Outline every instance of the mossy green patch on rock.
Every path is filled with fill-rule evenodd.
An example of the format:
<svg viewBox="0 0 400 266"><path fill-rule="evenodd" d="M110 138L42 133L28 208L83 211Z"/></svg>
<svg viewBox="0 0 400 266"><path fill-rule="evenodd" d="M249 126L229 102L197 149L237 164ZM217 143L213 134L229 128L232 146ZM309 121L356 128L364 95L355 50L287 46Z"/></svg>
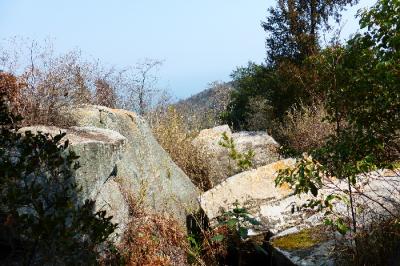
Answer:
<svg viewBox="0 0 400 266"><path fill-rule="evenodd" d="M304 229L299 232L283 236L272 240L271 244L275 247L286 250L306 249L310 248L325 240L326 236L322 227L316 227Z"/></svg>

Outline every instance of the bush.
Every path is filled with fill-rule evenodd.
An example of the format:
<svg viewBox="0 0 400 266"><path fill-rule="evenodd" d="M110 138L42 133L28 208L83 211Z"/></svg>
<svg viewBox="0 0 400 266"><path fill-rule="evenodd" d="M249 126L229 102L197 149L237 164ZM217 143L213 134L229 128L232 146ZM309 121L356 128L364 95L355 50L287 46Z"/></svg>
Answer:
<svg viewBox="0 0 400 266"><path fill-rule="evenodd" d="M38 265L95 264L101 248L105 248L106 240L117 226L110 222L111 217L106 217L105 211L93 212L94 206L94 201L88 200L83 204L78 204L79 190L74 179L74 172L79 166L76 162L77 156L73 153L68 151L68 141L59 144L64 135L62 134L52 137L48 134L25 132L24 135L18 133L16 123L19 119L11 114L2 100L0 106L0 229L0 240L2 244L0 263L9 264Z"/></svg>
<svg viewBox="0 0 400 266"><path fill-rule="evenodd" d="M235 89L232 92L230 96L230 100L227 106L226 111L221 114L221 118L223 122L230 125L233 129L238 130L248 129L248 123L249 117L254 115L254 110L249 109L252 105L251 99L259 101L263 99L268 99L267 95L269 86L271 82L271 69L263 65L259 65L249 62L247 67L238 67L231 75L232 79L232 83Z"/></svg>
<svg viewBox="0 0 400 266"><path fill-rule="evenodd" d="M16 112L20 111L21 107L21 89L23 88L23 84L21 84L19 80L13 75L12 74L0 71L0 95L5 95L6 99L10 102L10 106L13 107L11 111Z"/></svg>
<svg viewBox="0 0 400 266"><path fill-rule="evenodd" d="M275 126L272 133L277 141L282 144L286 152L294 154L300 154L322 146L325 142L328 136L332 135L335 130L335 125L323 120L327 114L324 108L321 104L316 104L311 106L307 106L300 104L290 110L284 118L282 122L274 122Z"/></svg>
<svg viewBox="0 0 400 266"><path fill-rule="evenodd" d="M174 108L169 108L156 119L152 125L153 133L160 144L170 155L172 159L188 176L196 186L203 190L207 190L211 188L212 184L210 180L211 171L205 154L199 149L191 143L195 135L187 130L179 113Z"/></svg>
<svg viewBox="0 0 400 266"><path fill-rule="evenodd" d="M218 143L219 145L227 150L229 159L228 170L230 176L251 169L253 166L253 160L255 155L254 150L250 149L243 153L239 152L236 148L236 145L233 139L233 137L229 137L226 132L222 132L221 140ZM230 164L234 162L234 165Z"/></svg>
<svg viewBox="0 0 400 266"><path fill-rule="evenodd" d="M324 99L324 95L315 89L319 82L319 78L316 74L312 64L306 61L299 65L289 61L283 61L275 66L267 65L259 65L251 63L246 67L242 67L233 72L231 76L236 90L232 92L230 101L225 112L222 115L224 122L230 125L236 130L273 129L270 124L272 119L281 120L290 109L302 102L307 105L311 105L313 101Z"/></svg>
<svg viewBox="0 0 400 266"><path fill-rule="evenodd" d="M335 247L340 253L335 254L337 260L339 265L347 266L354 265L369 265L373 266L388 265L397 265L399 260L400 234L400 225L398 219L392 219L385 221L378 220L366 228L361 228L354 237L358 247L357 246L358 253L354 255L354 248L350 243L346 242L345 243L337 242Z"/></svg>
<svg viewBox="0 0 400 266"><path fill-rule="evenodd" d="M259 223L249 215L247 209L239 207L239 204L234 204L232 211L227 211L221 210L221 214L217 219L217 224L211 229L208 220L202 212L198 213L192 217L194 226L189 227L189 241L190 245L189 254L189 262L198 263L194 265L263 265L268 260L268 256L265 250L265 237L267 236L262 234L256 237L248 237L249 228L256 229Z"/></svg>

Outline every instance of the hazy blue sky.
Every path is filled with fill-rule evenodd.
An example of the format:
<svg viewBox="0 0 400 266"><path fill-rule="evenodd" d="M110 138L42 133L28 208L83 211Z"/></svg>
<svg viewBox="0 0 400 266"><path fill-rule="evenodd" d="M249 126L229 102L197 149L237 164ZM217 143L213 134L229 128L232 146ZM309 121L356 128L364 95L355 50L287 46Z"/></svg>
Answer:
<svg viewBox="0 0 400 266"><path fill-rule="evenodd" d="M267 8L276 2L271 0L117 0L109 1L99 0L0 0L0 39L16 36L28 37L39 41L48 38L53 39L56 50L64 51L79 47L85 54L98 58L105 63L122 67L133 64L140 59L149 58L165 60L159 73L161 86L170 90L175 96L185 97L203 90L208 83L216 80L227 81L232 70L237 66L246 64L250 60L260 63L265 57L264 32L260 26L267 13ZM358 8L371 5L375 0L361 0L359 5L348 10L344 16L345 27L342 36L346 37L358 28L357 21L353 18Z"/></svg>

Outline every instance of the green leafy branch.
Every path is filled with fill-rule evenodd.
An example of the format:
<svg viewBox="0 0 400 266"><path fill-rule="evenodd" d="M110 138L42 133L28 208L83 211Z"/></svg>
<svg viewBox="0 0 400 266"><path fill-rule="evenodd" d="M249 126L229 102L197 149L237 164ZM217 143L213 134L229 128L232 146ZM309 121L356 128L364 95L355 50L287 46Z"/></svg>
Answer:
<svg viewBox="0 0 400 266"><path fill-rule="evenodd" d="M280 170L276 179L275 180L275 185L278 186L287 183L291 185L294 189L294 193L297 194L305 193L306 195L309 191L314 196L318 196L318 191L322 186L322 177L325 172L324 167L315 160L310 156L304 154L302 158L298 161L294 167Z"/></svg>
<svg viewBox="0 0 400 266"><path fill-rule="evenodd" d="M223 132L222 135L221 140L217 143L221 146L227 149L228 149L228 154L229 158L235 162L240 171L245 171L251 169L253 166L253 161L255 154L255 152L251 149L244 153L240 153L236 148L236 145L232 137L229 137L226 132ZM233 166L229 165L230 171L232 171L232 167Z"/></svg>
<svg viewBox="0 0 400 266"><path fill-rule="evenodd" d="M251 226L257 226L261 224L258 221L250 215L247 209L243 207L240 207L237 200L234 204L234 208L230 211L225 211L219 219L219 225L222 226L226 225L228 229L236 235L243 241L248 238L248 231ZM220 235L216 235L217 240L222 240Z"/></svg>

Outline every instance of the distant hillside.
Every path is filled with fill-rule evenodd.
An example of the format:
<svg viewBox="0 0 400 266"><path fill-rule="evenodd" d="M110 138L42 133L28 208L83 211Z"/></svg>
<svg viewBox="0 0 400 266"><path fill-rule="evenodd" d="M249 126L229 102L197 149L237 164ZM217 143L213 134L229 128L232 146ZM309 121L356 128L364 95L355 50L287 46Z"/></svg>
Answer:
<svg viewBox="0 0 400 266"><path fill-rule="evenodd" d="M193 129L200 129L213 127L220 124L219 116L226 108L230 98L230 94L234 89L231 83L213 82L209 88L184 100L181 100L174 105L177 109L184 117L187 121L189 126Z"/></svg>

